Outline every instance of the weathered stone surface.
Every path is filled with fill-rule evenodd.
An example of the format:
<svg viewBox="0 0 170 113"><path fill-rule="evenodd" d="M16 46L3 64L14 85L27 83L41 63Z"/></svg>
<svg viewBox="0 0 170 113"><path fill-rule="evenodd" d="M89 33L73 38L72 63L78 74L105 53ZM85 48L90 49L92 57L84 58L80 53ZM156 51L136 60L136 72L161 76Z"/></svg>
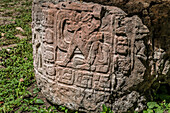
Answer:
<svg viewBox="0 0 170 113"><path fill-rule="evenodd" d="M34 0L33 5L33 23L32 21L33 35L34 65L37 82L43 93L47 98L49 100L55 104L67 106L68 108L82 111L93 112L101 111L101 106L104 104L111 107L115 112L124 112L131 110L141 111L145 107L146 97L146 93L156 79L155 78L155 73L160 73L166 75L169 73L169 62L167 54L164 50L160 49L154 52L146 50L152 50L152 45L148 46L147 43L152 40L147 35L149 32L148 28L143 24L141 19L137 16L133 16L132 13L127 14L122 10L113 6L102 5L95 3L80 3L73 0L69 2L65 0ZM111 1L114 2L118 2L119 5L127 3L127 1ZM157 69L153 68L157 63ZM104 5L107 2L101 1ZM145 8L149 5L145 4ZM146 49L146 47L150 47L150 49Z"/></svg>
<svg viewBox="0 0 170 113"><path fill-rule="evenodd" d="M149 33L149 38L148 43L150 46L151 47L147 46L148 55L148 59L150 63L152 66L152 70L151 75L155 75L158 77L155 79L156 85L158 81L161 83L169 83L170 86L170 64L167 62L170 62L170 29L170 0L84 0L82 1L89 2L94 2L99 3L105 5L109 5L116 6L120 8L124 11L130 16L131 15L137 15L141 18L143 22L148 28L150 32ZM161 65L162 66L160 70L158 72L157 69L161 67L156 64L160 61L161 61L159 65ZM167 70L165 74L163 70ZM162 55L161 56L161 57L158 56ZM164 51L162 52L159 51ZM159 57L160 59L157 58Z"/></svg>

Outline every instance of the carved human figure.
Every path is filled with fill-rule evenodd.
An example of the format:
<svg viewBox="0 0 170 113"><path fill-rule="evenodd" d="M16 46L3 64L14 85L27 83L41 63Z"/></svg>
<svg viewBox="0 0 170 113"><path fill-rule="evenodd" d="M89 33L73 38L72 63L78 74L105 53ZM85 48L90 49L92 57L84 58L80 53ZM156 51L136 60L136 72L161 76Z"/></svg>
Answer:
<svg viewBox="0 0 170 113"><path fill-rule="evenodd" d="M103 39L102 37L102 33L96 32L94 32L95 30L99 28L100 24L100 20L95 18L91 13L87 13L85 16L85 17L82 18L80 23L76 25L74 21L70 21L66 22L70 25L67 26L68 30L73 31L74 33L74 34L69 45L69 47L67 51L67 55L63 62L57 62L58 65L61 65L66 66L69 62L70 61L73 54L76 48L78 48L82 53L85 57L86 60L87 60L87 59L89 52L91 46L93 42L95 42ZM96 45L99 42L96 43L92 45ZM88 61L84 61L84 63L88 63L86 62ZM72 29L75 28L77 29ZM77 26L78 25L80 26Z"/></svg>
<svg viewBox="0 0 170 113"><path fill-rule="evenodd" d="M98 42L94 42L91 47L88 58L88 62L91 66L92 64L91 69L92 70L96 70L98 72L106 72L104 73L108 72L110 57L110 48L109 44L100 42L101 41L96 41Z"/></svg>

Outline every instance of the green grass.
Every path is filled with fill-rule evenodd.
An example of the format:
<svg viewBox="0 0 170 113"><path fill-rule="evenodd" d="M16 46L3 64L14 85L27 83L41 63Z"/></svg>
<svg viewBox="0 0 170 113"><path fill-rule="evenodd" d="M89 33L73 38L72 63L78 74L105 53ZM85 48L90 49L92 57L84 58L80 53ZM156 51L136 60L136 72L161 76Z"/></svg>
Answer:
<svg viewBox="0 0 170 113"><path fill-rule="evenodd" d="M148 102L147 104L147 108L148 106L147 110L144 110L143 113L155 113L153 112L158 113L164 113L165 112L170 113L170 103L166 103L166 101L162 101L161 103L153 102Z"/></svg>
<svg viewBox="0 0 170 113"><path fill-rule="evenodd" d="M11 50L9 51L2 49L4 50L0 51L0 57L2 58L2 62L1 65L5 67L4 69L0 69L0 79L1 77L0 84L0 101L4 103L0 105L0 112L14 111L14 107L20 106L22 104L21 101L23 98L28 92L26 91L27 87L33 83L34 82L34 78L32 60L32 46L30 43L29 45L27 41L21 41L16 48L11 48ZM21 77L25 81L21 82L20 81Z"/></svg>
<svg viewBox="0 0 170 113"><path fill-rule="evenodd" d="M0 47L6 45L17 43L19 43L21 40L14 35L21 34L27 37L27 40L31 40L31 8L32 1L30 0L1 0L0 3L0 12L5 12L0 16L7 17L12 17L12 20L9 20L10 23L10 21L12 22L13 20L13 23L12 23L5 25L0 26L0 34L5 32L5 37L1 39L2 36L0 35L0 43ZM16 27L20 27L26 32L22 32L18 30L16 30ZM19 6L18 5L18 4L23 4Z"/></svg>

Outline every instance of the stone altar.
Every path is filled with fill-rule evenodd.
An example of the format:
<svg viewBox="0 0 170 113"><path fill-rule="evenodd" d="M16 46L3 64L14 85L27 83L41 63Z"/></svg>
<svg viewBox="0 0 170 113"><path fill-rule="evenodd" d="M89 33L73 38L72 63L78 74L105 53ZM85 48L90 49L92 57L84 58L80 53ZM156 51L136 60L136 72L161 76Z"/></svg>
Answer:
<svg viewBox="0 0 170 113"><path fill-rule="evenodd" d="M124 11L117 7L98 4L96 3L88 3L75 1L59 0L34 0L33 5L33 20L32 24L33 36L33 44L34 66L37 83L45 97L54 104L62 105L71 109L88 112L97 112L101 111L103 103L104 104L116 112L126 112L129 110L136 111L140 111L144 109L146 100L144 93L147 90L146 85L152 81L149 75L151 68L149 65L146 48L147 35L149 32L148 28L143 24L141 19L137 15L131 16L127 15Z"/></svg>

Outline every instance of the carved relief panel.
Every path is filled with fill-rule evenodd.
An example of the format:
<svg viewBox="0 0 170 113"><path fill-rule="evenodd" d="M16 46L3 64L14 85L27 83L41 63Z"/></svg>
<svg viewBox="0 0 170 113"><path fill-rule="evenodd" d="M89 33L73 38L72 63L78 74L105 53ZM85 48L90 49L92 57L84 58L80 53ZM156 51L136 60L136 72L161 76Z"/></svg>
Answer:
<svg viewBox="0 0 170 113"><path fill-rule="evenodd" d="M98 111L104 103L112 107L112 100L116 99L119 94L125 95L129 91L130 85L135 85L128 82L135 76L144 76L145 67L142 61L146 60L145 51L145 46L143 40L144 36L147 34L148 30L137 16L130 17L126 17L126 14L119 8L111 6L103 6L98 4L67 2L59 2L58 4L48 3L43 3L41 7L42 11L41 15L42 19L40 23L36 23L36 26L40 26L40 30L34 27L33 31L34 37L33 41L34 55L34 65L36 72L36 76L38 81L43 84L38 86L47 88L42 88L42 92L46 92L44 95L48 96L48 99L57 104L64 105L72 109L77 109L85 111ZM142 69L135 67L136 63L142 66ZM44 78L48 83L43 82ZM48 88L45 84L49 84Z"/></svg>

